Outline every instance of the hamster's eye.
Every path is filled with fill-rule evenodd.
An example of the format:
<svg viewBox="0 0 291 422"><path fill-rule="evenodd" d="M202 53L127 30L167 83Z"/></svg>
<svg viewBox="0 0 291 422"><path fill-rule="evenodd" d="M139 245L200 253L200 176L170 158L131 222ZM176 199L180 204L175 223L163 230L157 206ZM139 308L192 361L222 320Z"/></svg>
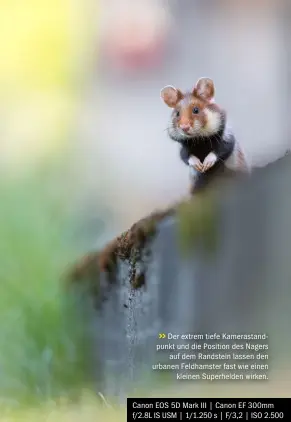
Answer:
<svg viewBox="0 0 291 422"><path fill-rule="evenodd" d="M178 109L176 112L176 117L179 117L180 115L180 111Z"/></svg>
<svg viewBox="0 0 291 422"><path fill-rule="evenodd" d="M199 108L198 107L194 107L192 111L194 115L195 114L198 114L199 112Z"/></svg>

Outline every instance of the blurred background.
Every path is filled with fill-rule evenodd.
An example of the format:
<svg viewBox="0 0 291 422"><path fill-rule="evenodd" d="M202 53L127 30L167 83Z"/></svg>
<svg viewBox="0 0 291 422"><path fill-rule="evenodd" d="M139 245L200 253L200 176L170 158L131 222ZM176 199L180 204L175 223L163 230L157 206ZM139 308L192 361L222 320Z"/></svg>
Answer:
<svg viewBox="0 0 291 422"><path fill-rule="evenodd" d="M81 118L82 124L80 144L85 151L86 158L84 171L93 196L100 192L100 201L111 210L112 222L107 226L117 233L154 208L165 206L186 194L188 187L188 169L181 164L178 155L178 146L169 140L166 131L171 111L160 101L159 92L162 87L169 84L185 89L191 88L199 77L207 75L214 79L216 86L216 101L228 110L229 121L253 164L261 165L281 155L288 144L288 119L285 106L288 86L286 67L287 61L286 31L288 24L284 2L266 1L263 6L260 1L213 1L185 0L181 2L174 0L100 0L99 56L87 87Z"/></svg>
<svg viewBox="0 0 291 422"><path fill-rule="evenodd" d="M89 382L82 353L72 352L73 345L80 340L79 334L64 328L72 336L63 344L63 330L55 332L63 307L56 299L59 294L59 276L79 254L102 244L154 209L166 206L184 196L188 188L188 169L179 161L178 146L167 138L166 130L171 112L160 100L159 94L162 87L169 84L185 89L191 88L199 77L208 76L214 79L216 86L216 101L227 109L230 121L253 165L262 165L281 155L289 145L289 115L288 111L289 75L290 4L286 1L226 0L212 1L192 0L35 0L0 0L0 160L1 298L2 327L0 368L6 375L1 377L0 388L10 404L8 390L17 402L15 388L25 397L36 391L44 398L65 391L68 384L75 386ZM78 379L62 373L64 362L76 363L75 359L80 363ZM58 381L47 382L47 370L54 360ZM36 364L30 369L32 348ZM38 341L32 346L31 339L36 337ZM52 314L56 325L51 324ZM4 347L8 340L10 349Z"/></svg>
<svg viewBox="0 0 291 422"><path fill-rule="evenodd" d="M289 146L287 109L288 87L287 71L288 7L286 2L265 1L263 6L259 1L220 1L184 0L182 4L176 0L88 0L81 2L69 0L49 3L28 0L24 10L15 2L1 2L1 96L1 168L13 165L13 171L32 161L37 162L47 155L59 151L66 146L76 157L74 173L81 184L80 195L86 221L93 221L85 231L92 234L91 243L96 236L96 207L106 218L100 226L98 238L101 244L155 208L165 206L186 194L188 187L188 170L179 160L177 146L167 138L166 130L171 112L160 100L159 93L163 85L171 84L184 89L190 89L199 77L207 75L214 79L216 86L216 101L227 109L230 123L253 164L261 165L277 157Z"/></svg>

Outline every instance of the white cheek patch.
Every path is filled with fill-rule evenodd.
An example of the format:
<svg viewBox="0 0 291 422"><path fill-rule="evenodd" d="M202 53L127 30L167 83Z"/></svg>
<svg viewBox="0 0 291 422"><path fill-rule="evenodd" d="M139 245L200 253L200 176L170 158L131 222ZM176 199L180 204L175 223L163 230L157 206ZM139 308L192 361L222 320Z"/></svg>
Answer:
<svg viewBox="0 0 291 422"><path fill-rule="evenodd" d="M196 129L196 131L201 129L201 123L197 120L195 120L193 127L195 131Z"/></svg>
<svg viewBox="0 0 291 422"><path fill-rule="evenodd" d="M183 134L182 133L181 134L179 128L176 128L173 124L171 120L170 120L168 128L168 132L169 136L174 138L179 137Z"/></svg>
<svg viewBox="0 0 291 422"><path fill-rule="evenodd" d="M213 111L210 110L206 108L204 111L204 114L205 112L207 122L204 128L205 132L210 133L208 134L215 133L219 130L221 123L221 118L220 113Z"/></svg>
<svg viewBox="0 0 291 422"><path fill-rule="evenodd" d="M177 131L180 137L181 138L186 139L191 138L191 131L187 133L185 133L182 129L178 128Z"/></svg>
<svg viewBox="0 0 291 422"><path fill-rule="evenodd" d="M197 134L201 135L202 127L202 126L199 120L195 120L191 129L189 133L191 135L189 136L197 135Z"/></svg>

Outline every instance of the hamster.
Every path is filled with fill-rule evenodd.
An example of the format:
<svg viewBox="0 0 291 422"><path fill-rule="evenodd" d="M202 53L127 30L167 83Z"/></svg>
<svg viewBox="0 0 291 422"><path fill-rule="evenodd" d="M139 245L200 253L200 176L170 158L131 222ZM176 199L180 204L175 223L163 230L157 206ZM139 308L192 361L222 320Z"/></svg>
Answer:
<svg viewBox="0 0 291 422"><path fill-rule="evenodd" d="M160 93L161 98L167 106L173 109L170 124L168 128L168 134L171 139L181 144L180 157L185 164L190 166L191 186L191 193L203 187L219 172L227 170L246 174L250 174L250 167L244 152L232 132L227 125L227 116L225 110L215 103L214 98L215 90L213 81L209 78L204 77L199 79L194 87L191 91L185 93L178 89L171 86L165 86Z"/></svg>

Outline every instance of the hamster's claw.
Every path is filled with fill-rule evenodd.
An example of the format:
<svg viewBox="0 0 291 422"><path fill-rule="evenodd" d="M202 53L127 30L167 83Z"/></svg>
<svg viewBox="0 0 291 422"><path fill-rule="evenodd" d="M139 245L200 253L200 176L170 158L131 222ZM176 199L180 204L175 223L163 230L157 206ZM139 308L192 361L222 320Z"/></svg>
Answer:
<svg viewBox="0 0 291 422"><path fill-rule="evenodd" d="M208 170L213 167L213 166L217 161L217 156L213 153L211 152L205 159L203 163L203 165L202 172L206 172Z"/></svg>
<svg viewBox="0 0 291 422"><path fill-rule="evenodd" d="M200 160L196 157L195 156L191 156L189 160L189 163L196 171L201 172L203 171L203 165Z"/></svg>
<svg viewBox="0 0 291 422"><path fill-rule="evenodd" d="M200 162L194 165L195 170L199 171L197 172L202 172L203 170L203 164Z"/></svg>

